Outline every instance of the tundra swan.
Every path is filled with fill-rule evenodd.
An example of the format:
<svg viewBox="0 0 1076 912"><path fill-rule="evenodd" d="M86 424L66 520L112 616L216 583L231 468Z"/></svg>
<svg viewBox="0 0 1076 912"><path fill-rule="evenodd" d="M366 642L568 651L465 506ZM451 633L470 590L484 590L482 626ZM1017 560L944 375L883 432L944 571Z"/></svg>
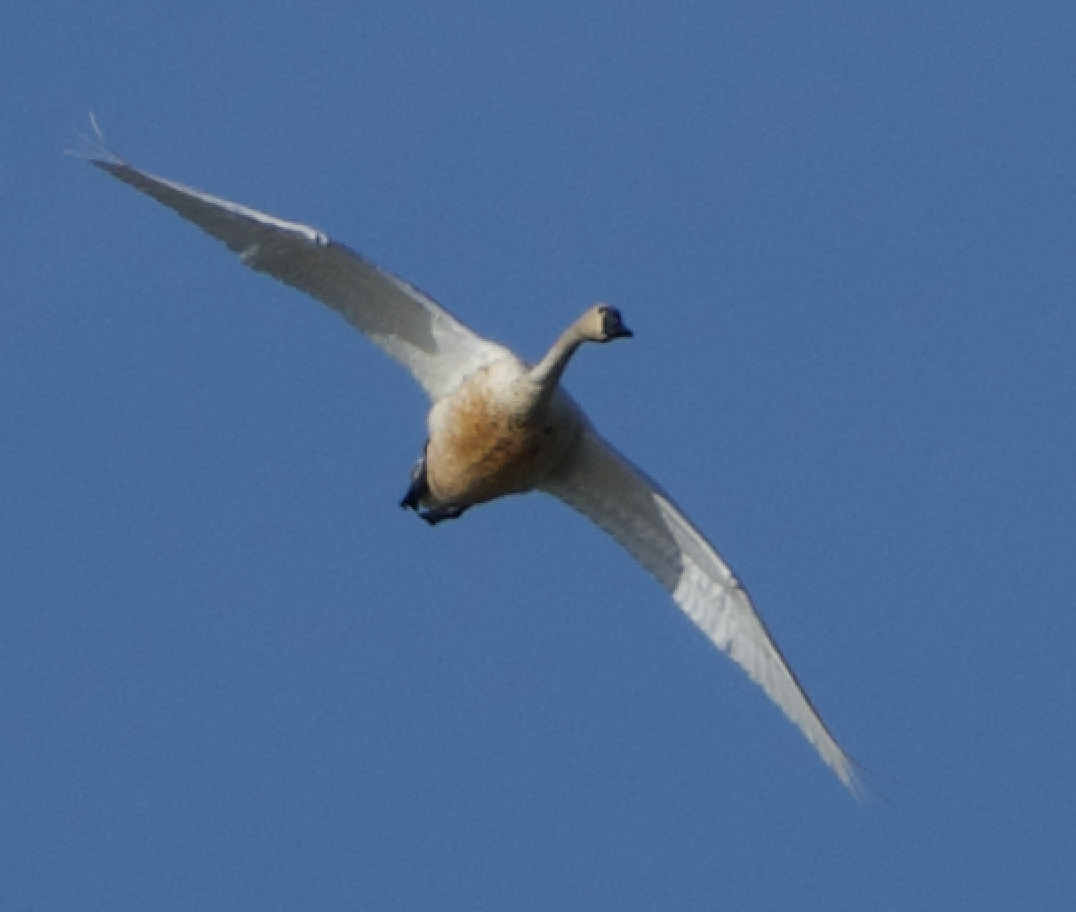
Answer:
<svg viewBox="0 0 1076 912"><path fill-rule="evenodd" d="M603 440L559 381L570 358L582 342L606 342L630 336L618 309L597 304L568 329L538 365L529 366L503 346L481 338L421 291L310 226L285 220L135 169L111 151L93 123L99 141L85 157L99 168L162 203L227 245L247 266L303 291L335 310L410 371L432 400L427 447L402 502L432 524L460 515L468 507L507 494L538 490L554 495L601 527L658 579L679 606L716 646L728 653L800 729L825 762L854 794L858 792L855 766L830 733L729 567L662 489Z"/></svg>

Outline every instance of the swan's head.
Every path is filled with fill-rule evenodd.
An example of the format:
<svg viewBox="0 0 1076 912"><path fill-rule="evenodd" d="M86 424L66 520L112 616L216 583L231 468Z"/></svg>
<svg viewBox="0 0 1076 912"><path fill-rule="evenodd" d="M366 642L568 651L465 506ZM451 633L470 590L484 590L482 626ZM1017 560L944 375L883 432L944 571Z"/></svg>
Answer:
<svg viewBox="0 0 1076 912"><path fill-rule="evenodd" d="M620 312L617 308L604 304L595 304L583 317L578 327L582 336L585 340L603 343L612 341L619 338L630 338L634 334L625 326Z"/></svg>
<svg viewBox="0 0 1076 912"><path fill-rule="evenodd" d="M530 380L546 390L546 396L557 386L569 360L582 343L591 342L605 343L620 338L628 338L634 334L624 325L619 309L600 303L592 307L570 326L565 331L541 361L530 370Z"/></svg>

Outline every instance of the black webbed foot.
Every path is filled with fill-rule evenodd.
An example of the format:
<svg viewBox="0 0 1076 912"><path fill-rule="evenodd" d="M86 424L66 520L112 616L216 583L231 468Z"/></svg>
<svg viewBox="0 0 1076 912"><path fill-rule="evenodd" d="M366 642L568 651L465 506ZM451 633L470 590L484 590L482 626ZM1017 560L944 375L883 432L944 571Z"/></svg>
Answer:
<svg viewBox="0 0 1076 912"><path fill-rule="evenodd" d="M409 508L419 512L421 502L429 493L427 477L425 451L423 457L416 463L411 473L411 481L408 489L400 503L401 507L405 509Z"/></svg>
<svg viewBox="0 0 1076 912"><path fill-rule="evenodd" d="M425 510L422 509L423 502L430 496L427 473L426 450L424 449L423 455L413 468L411 474L411 481L408 489L400 502L400 506L405 509L412 509L426 522L431 526L445 520L458 518L470 505L459 506L453 505L444 505Z"/></svg>
<svg viewBox="0 0 1076 912"><path fill-rule="evenodd" d="M400 502L401 508L419 511L420 505L420 500L426 491L418 489L415 484L412 484Z"/></svg>
<svg viewBox="0 0 1076 912"><path fill-rule="evenodd" d="M420 517L425 520L431 527L444 520L459 518L471 505L457 506L452 505L439 507L419 513Z"/></svg>

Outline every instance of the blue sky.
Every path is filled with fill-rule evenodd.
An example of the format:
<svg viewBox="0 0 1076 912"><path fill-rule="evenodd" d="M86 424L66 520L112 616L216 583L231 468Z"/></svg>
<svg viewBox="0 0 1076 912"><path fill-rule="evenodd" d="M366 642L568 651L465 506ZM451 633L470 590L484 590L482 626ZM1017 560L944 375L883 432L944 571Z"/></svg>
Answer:
<svg viewBox="0 0 1076 912"><path fill-rule="evenodd" d="M1076 360L1076 7L1062 3L425 3L140 3L7 4L0 13L0 248L0 905L15 910L659 909L1069 909L1076 890L1076 621ZM424 397L402 371L322 306L247 270L189 224L63 152L93 110L117 150L139 167L323 229L419 285L477 330L534 358L594 299L618 304L636 339L581 353L565 380L607 436L671 491L734 567L836 736L867 769L874 800L855 803L790 724L613 543L553 500L514 497L432 530L396 506L423 441Z"/></svg>

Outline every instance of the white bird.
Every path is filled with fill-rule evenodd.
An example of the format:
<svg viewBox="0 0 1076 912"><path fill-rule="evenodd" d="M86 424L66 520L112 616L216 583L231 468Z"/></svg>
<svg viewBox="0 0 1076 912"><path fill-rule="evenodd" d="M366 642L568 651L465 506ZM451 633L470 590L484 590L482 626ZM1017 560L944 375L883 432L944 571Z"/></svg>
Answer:
<svg viewBox="0 0 1076 912"><path fill-rule="evenodd" d="M431 399L427 447L401 505L415 509L430 524L459 516L466 508L504 495L536 490L556 496L610 534L667 589L675 601L716 646L728 653L784 712L853 794L859 794L855 765L831 735L727 564L664 491L600 437L580 408L559 383L566 365L582 342L606 342L631 335L616 308L597 304L571 326L538 364L531 367L506 348L477 335L424 293L312 227L279 218L137 170L109 150L94 120L98 141L85 157L101 169L170 208L228 246L247 265L307 293L338 312L410 371Z"/></svg>

